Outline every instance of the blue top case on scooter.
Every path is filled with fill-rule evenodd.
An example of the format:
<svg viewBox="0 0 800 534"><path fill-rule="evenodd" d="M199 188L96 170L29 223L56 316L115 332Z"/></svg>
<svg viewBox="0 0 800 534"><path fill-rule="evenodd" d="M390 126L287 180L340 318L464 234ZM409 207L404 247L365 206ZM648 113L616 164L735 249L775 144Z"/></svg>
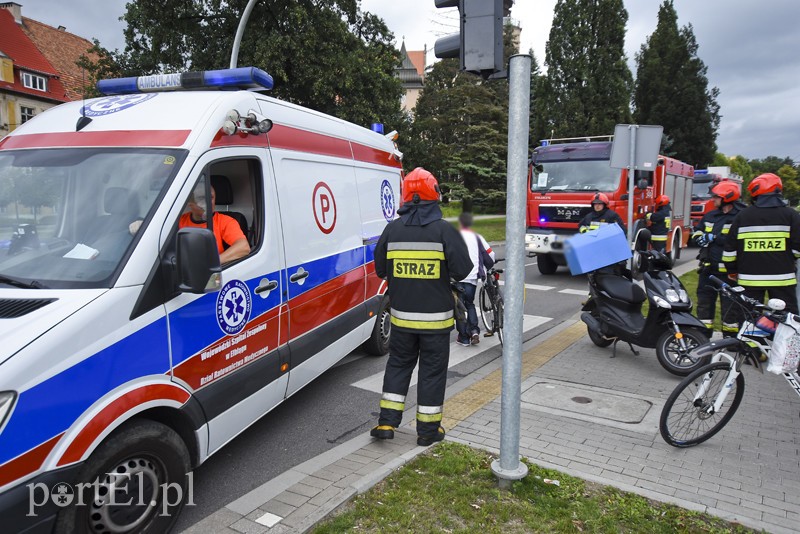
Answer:
<svg viewBox="0 0 800 534"><path fill-rule="evenodd" d="M596 230L576 235L566 240L564 244L564 253L566 261L572 275L582 274L629 259L631 255L630 247L623 231L616 223L602 226Z"/></svg>

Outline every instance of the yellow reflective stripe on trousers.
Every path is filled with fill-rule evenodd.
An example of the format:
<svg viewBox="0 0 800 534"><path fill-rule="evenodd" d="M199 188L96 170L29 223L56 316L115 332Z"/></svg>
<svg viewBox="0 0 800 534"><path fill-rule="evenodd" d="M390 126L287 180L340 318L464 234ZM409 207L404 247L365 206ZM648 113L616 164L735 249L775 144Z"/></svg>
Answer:
<svg viewBox="0 0 800 534"><path fill-rule="evenodd" d="M402 319L392 316L390 317L391 324L400 327L425 330L442 329L454 326L455 322L454 318L438 321L418 321Z"/></svg>
<svg viewBox="0 0 800 534"><path fill-rule="evenodd" d="M668 236L666 235L652 235L651 238L652 241L666 241Z"/></svg>
<svg viewBox="0 0 800 534"><path fill-rule="evenodd" d="M417 413L416 417L418 421L423 422L440 422L442 419L442 406L423 406L419 405L417 409Z"/></svg>
<svg viewBox="0 0 800 534"><path fill-rule="evenodd" d="M404 411L404 403L396 402L382 399L379 404L381 408L389 409L399 411Z"/></svg>

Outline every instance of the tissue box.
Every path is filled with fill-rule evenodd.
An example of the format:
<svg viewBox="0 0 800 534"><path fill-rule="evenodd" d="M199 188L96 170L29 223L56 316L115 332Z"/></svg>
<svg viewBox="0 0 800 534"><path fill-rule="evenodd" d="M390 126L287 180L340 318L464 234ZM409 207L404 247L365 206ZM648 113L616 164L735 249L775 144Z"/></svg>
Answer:
<svg viewBox="0 0 800 534"><path fill-rule="evenodd" d="M572 275L582 274L632 258L631 250L624 232L617 224L607 224L596 230L576 235L566 240L564 244L564 253L566 261Z"/></svg>

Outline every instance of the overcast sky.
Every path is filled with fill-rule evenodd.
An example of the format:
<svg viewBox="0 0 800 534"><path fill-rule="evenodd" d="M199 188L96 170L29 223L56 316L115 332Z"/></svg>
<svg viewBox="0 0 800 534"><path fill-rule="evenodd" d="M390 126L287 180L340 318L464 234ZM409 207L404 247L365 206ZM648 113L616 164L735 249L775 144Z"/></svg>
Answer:
<svg viewBox="0 0 800 534"><path fill-rule="evenodd" d="M800 13L800 0L674 0L680 26L692 24L699 47L698 54L708 68L709 85L719 87L722 120L717 143L720 151L729 156L740 154L750 159L775 155L800 161ZM54 26L64 25L70 32L88 38L97 37L103 46L110 49L124 49L123 25L118 19L124 13L126 0L15 0L23 5L23 15ZM398 46L404 37L408 50L429 49L428 62L433 61L432 47L437 38L456 30L456 10L435 9L434 0L362 0L362 9L381 16L393 32ZM511 15L522 27L522 52L532 49L540 65L544 65L545 49L556 0L515 0ZM629 14L626 49L630 67L635 75L634 55L656 27L659 0L627 0L625 4ZM595 135L607 132L586 132ZM259 65L267 71L269 65Z"/></svg>

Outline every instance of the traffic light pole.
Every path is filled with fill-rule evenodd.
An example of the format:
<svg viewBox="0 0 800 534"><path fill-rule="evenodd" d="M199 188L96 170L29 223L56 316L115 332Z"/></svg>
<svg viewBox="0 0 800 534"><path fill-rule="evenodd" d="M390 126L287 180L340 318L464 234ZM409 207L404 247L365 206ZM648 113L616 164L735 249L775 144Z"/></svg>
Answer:
<svg viewBox="0 0 800 534"><path fill-rule="evenodd" d="M519 458L522 341L525 245L524 240L526 226L525 221L530 102L530 80L532 59L530 55L513 55L509 61L509 111L507 179L506 240L506 270L503 330L504 343L503 350L501 408L500 458L492 462L491 466L501 489L510 489L512 482L524 478L528 472L527 466Z"/></svg>

